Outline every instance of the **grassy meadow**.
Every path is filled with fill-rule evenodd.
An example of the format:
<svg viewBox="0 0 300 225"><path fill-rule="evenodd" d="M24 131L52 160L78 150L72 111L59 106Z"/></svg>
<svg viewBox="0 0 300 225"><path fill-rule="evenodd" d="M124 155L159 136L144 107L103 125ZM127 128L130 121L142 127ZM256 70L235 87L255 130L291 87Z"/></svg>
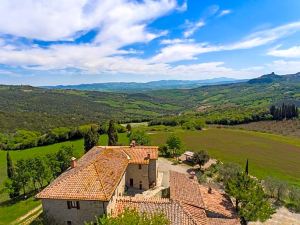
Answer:
<svg viewBox="0 0 300 225"><path fill-rule="evenodd" d="M187 150L198 151L203 149L208 151L211 156L225 162L234 162L244 166L247 158L249 162L250 173L260 178L271 176L284 180L300 187L300 139L250 131L246 131L230 129L223 129L211 128L203 131L185 131L175 128L173 132L181 138ZM159 131L151 131L150 135L152 140L152 144L159 145L164 143L171 132Z"/></svg>

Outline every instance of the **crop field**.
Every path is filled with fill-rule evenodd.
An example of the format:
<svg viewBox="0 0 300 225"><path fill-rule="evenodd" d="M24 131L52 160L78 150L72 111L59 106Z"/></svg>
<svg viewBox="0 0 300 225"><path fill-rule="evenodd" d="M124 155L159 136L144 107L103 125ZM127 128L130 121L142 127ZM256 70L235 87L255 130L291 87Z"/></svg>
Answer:
<svg viewBox="0 0 300 225"><path fill-rule="evenodd" d="M296 185L300 187L300 140L296 138L293 138L270 134L248 131L211 128L203 131L185 131L178 129L174 129L174 133L182 139L187 150L198 151L203 149L208 151L211 156L225 162L234 162L244 166L247 158L249 160L249 168L251 174L260 178L271 176L287 181L288 183ZM150 133L152 144L159 145L164 143L170 134L169 132L159 131Z"/></svg>
<svg viewBox="0 0 300 225"><path fill-rule="evenodd" d="M273 133L286 136L292 136L300 138L300 122L299 118L294 120L274 121L264 121L254 122L246 124L242 124L234 126L235 127L241 129L256 131L271 133Z"/></svg>

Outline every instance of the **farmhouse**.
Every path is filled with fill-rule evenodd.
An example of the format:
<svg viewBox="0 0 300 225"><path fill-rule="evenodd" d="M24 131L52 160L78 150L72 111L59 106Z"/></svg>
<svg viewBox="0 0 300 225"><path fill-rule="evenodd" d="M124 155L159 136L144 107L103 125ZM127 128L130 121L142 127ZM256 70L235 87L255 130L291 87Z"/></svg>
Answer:
<svg viewBox="0 0 300 225"><path fill-rule="evenodd" d="M134 144L130 146L98 146L93 148L88 152L79 160L73 159L70 168L56 179L35 197L42 200L43 209L48 219L62 225L82 225L86 221L94 221L96 216L100 216L104 214L115 216L123 212L124 208L133 208L141 212L153 213L157 211L164 213L173 225L240 224L229 197L214 189L208 188L198 184L194 177L175 172L170 172L169 177L170 184L169 191L169 198L151 197L135 197L125 196L126 191L130 189L144 191L156 186L158 173L157 169L158 147L152 146L135 146Z"/></svg>
<svg viewBox="0 0 300 225"><path fill-rule="evenodd" d="M98 146L88 151L82 158L77 161L73 159L70 168L56 179L35 197L42 200L43 209L49 219L55 221L59 224L76 225L82 225L86 221L91 221L95 220L95 216L99 216L105 214L111 214L118 196L122 196L127 188L132 188L146 190L155 185L157 176L157 166L156 161L158 157L158 147L146 146L117 146L104 147Z"/></svg>

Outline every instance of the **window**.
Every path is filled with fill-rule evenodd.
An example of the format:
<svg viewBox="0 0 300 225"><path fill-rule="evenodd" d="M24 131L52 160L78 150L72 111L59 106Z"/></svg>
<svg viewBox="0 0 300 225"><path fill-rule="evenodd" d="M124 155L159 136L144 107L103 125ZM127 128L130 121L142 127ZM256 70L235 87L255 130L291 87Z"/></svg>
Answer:
<svg viewBox="0 0 300 225"><path fill-rule="evenodd" d="M142 181L140 181L139 185L139 189L142 190Z"/></svg>
<svg viewBox="0 0 300 225"><path fill-rule="evenodd" d="M71 221L67 221L67 225L72 225L72 222Z"/></svg>
<svg viewBox="0 0 300 225"><path fill-rule="evenodd" d="M134 186L133 185L133 180L134 179L130 178L130 187Z"/></svg>
<svg viewBox="0 0 300 225"><path fill-rule="evenodd" d="M67 203L68 209L75 208L80 209L80 206L79 201L67 201Z"/></svg>
<svg viewBox="0 0 300 225"><path fill-rule="evenodd" d="M138 165L139 169L142 169L142 165L140 164Z"/></svg>

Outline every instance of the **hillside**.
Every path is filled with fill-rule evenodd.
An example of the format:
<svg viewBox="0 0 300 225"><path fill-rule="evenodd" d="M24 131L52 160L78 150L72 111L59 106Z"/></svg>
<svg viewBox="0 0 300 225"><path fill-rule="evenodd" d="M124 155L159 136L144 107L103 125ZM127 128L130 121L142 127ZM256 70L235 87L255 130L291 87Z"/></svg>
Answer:
<svg viewBox="0 0 300 225"><path fill-rule="evenodd" d="M174 115L184 112L199 112L204 114L217 113L222 115L228 112L241 113L245 111L250 111L267 110L270 104L279 103L286 100L296 102L298 105L300 101L300 73L292 75L280 76L280 79L275 79L270 82L253 82L253 80L241 83L206 86L200 87L193 89L178 89L149 91L141 93L117 93L93 91L66 90L46 89L27 86L0 86L0 131L5 132L12 131L16 129L24 129L44 131L50 128L61 126L71 126L95 122L100 122L112 118L120 120L139 120L152 119L162 115ZM273 78L274 74L261 76L263 78Z"/></svg>
<svg viewBox="0 0 300 225"><path fill-rule="evenodd" d="M168 104L166 100L162 100L158 97L154 97L144 94L126 94L86 91L64 90L51 90L26 86L2 86L0 88L0 132L12 131L16 129L23 129L44 131L50 128L61 126L74 126L94 122L99 122L113 118L125 120L128 119L145 119L154 117L159 115L166 114L175 113L182 110L182 108L173 104Z"/></svg>
<svg viewBox="0 0 300 225"><path fill-rule="evenodd" d="M195 88L206 85L215 85L220 84L237 83L245 80L238 80L230 78L220 77L222 78L218 78L203 80L167 80L153 81L144 83L130 82L120 82L98 83L89 84L69 85L47 86L44 88L55 89L64 89L83 90L98 91L121 92L141 92L155 90L178 89L188 89Z"/></svg>

